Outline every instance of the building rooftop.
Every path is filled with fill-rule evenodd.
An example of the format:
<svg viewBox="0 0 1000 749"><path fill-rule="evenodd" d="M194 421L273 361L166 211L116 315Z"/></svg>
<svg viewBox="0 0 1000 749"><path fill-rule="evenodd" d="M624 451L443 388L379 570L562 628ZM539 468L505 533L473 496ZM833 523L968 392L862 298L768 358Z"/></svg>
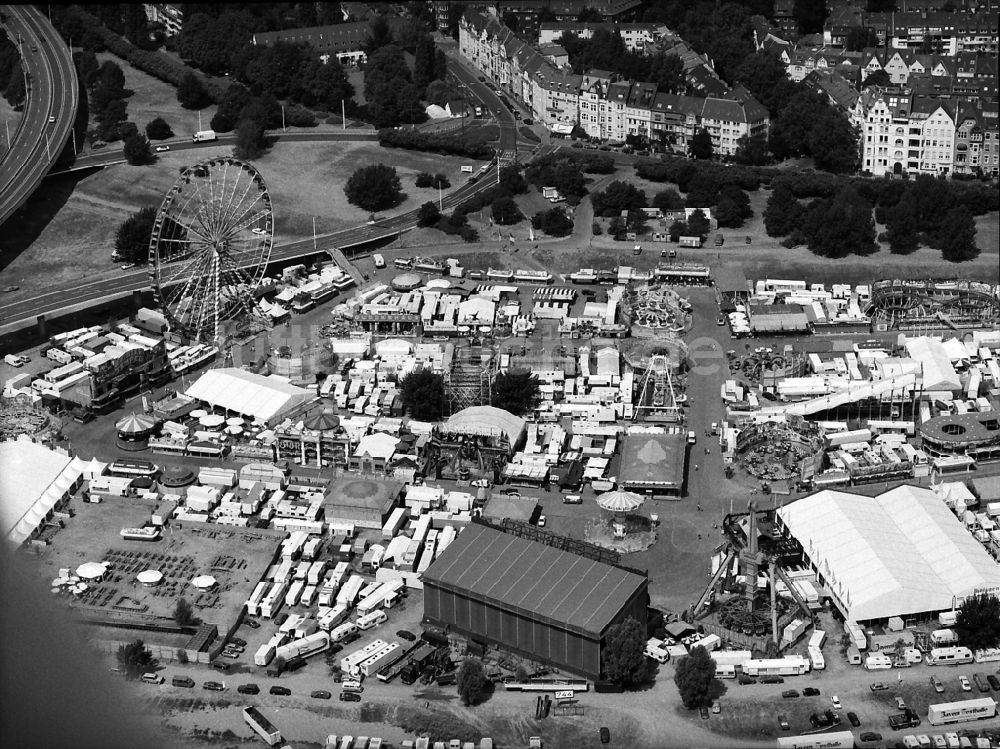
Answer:
<svg viewBox="0 0 1000 749"><path fill-rule="evenodd" d="M649 582L641 575L503 532L474 522L461 532L424 574L423 581L444 589L459 592L495 605L506 611L599 638L622 609Z"/></svg>

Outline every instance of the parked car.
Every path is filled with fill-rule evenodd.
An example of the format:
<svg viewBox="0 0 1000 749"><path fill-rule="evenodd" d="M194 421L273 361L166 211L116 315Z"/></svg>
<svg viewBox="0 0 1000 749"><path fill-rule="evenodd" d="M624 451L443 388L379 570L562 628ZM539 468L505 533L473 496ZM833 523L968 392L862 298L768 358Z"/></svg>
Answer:
<svg viewBox="0 0 1000 749"><path fill-rule="evenodd" d="M834 709L838 709L838 710L842 709L842 705L840 700L838 696L835 695L831 697L831 703Z"/></svg>
<svg viewBox="0 0 1000 749"><path fill-rule="evenodd" d="M291 690L286 687L278 685L270 686L269 693L272 695L287 696L291 695Z"/></svg>
<svg viewBox="0 0 1000 749"><path fill-rule="evenodd" d="M203 689L213 691L225 691L225 686L221 682L213 681L206 681L203 685Z"/></svg>
<svg viewBox="0 0 1000 749"><path fill-rule="evenodd" d="M396 631L396 636L408 641L416 641L416 636L410 631L403 629Z"/></svg>
<svg viewBox="0 0 1000 749"><path fill-rule="evenodd" d="M717 714L721 713L721 705L717 700L712 702L711 711L713 714Z"/></svg>
<svg viewBox="0 0 1000 749"><path fill-rule="evenodd" d="M243 649L247 646L247 642L241 638L237 637L232 637L229 642L231 646L235 646Z"/></svg>
<svg viewBox="0 0 1000 749"><path fill-rule="evenodd" d="M322 699L331 699L332 695L329 691L323 690L314 690L311 694L311 698Z"/></svg>
<svg viewBox="0 0 1000 749"><path fill-rule="evenodd" d="M807 687L802 690L803 696L818 696L821 694L819 689L812 687Z"/></svg>
<svg viewBox="0 0 1000 749"><path fill-rule="evenodd" d="M540 527L545 527L547 520L546 516L544 515L540 515L537 522L537 526Z"/></svg>
<svg viewBox="0 0 1000 749"><path fill-rule="evenodd" d="M757 678L749 676L745 674L739 674L738 679L738 683L741 685L749 685L757 683Z"/></svg>
<svg viewBox="0 0 1000 749"><path fill-rule="evenodd" d="M130 270L136 267L136 263L127 263L120 266L120 270L125 271Z"/></svg>
<svg viewBox="0 0 1000 749"><path fill-rule="evenodd" d="M241 694L245 694L254 695L259 694L260 690L259 686L254 683L249 683L237 686L237 692Z"/></svg>
<svg viewBox="0 0 1000 749"><path fill-rule="evenodd" d="M784 678L781 676L771 675L767 675L760 678L760 683L765 684L780 684L784 683Z"/></svg>
<svg viewBox="0 0 1000 749"><path fill-rule="evenodd" d="M794 698L798 698L800 696L799 691L792 689L782 691L782 697L788 699Z"/></svg>
<svg viewBox="0 0 1000 749"><path fill-rule="evenodd" d="M895 702L898 709L902 711L906 709L906 705L904 699L899 696L895 696Z"/></svg>
<svg viewBox="0 0 1000 749"><path fill-rule="evenodd" d="M882 740L881 734L874 732L865 732L859 735L859 739L863 742L873 742Z"/></svg>
<svg viewBox="0 0 1000 749"><path fill-rule="evenodd" d="M972 688L968 678L964 675L959 675L958 679L959 679L962 690L967 692L972 691Z"/></svg>
<svg viewBox="0 0 1000 749"><path fill-rule="evenodd" d="M943 683L935 676L931 676L930 680L934 688L937 693L943 693L945 690Z"/></svg>
<svg viewBox="0 0 1000 749"><path fill-rule="evenodd" d="M600 740L602 744L606 744L610 743L610 732L608 728L604 726L599 728L599 734Z"/></svg>
<svg viewBox="0 0 1000 749"><path fill-rule="evenodd" d="M785 715L779 713L778 717L778 721L779 725L782 730L787 731L791 729L788 723Z"/></svg>
<svg viewBox="0 0 1000 749"><path fill-rule="evenodd" d="M19 290L19 286L17 285L9 285L11 286L6 286L4 289L5 292L14 292Z"/></svg>
<svg viewBox="0 0 1000 749"><path fill-rule="evenodd" d="M1000 691L1000 680L995 675L991 674L986 676L987 681L993 690Z"/></svg>
<svg viewBox="0 0 1000 749"><path fill-rule="evenodd" d="M708 720L710 716L709 709L703 706L699 708L700 717L704 720Z"/></svg>
<svg viewBox="0 0 1000 749"><path fill-rule="evenodd" d="M339 695L339 701L357 702L361 702L361 695L357 693L353 692L341 692Z"/></svg>
<svg viewBox="0 0 1000 749"><path fill-rule="evenodd" d="M170 146L164 145L160 145L155 148L156 153L157 152L163 152L170 151Z"/></svg>
<svg viewBox="0 0 1000 749"><path fill-rule="evenodd" d="M248 618L244 619L244 623L248 626L253 629L257 629L262 625L254 619Z"/></svg>
<svg viewBox="0 0 1000 749"><path fill-rule="evenodd" d="M882 682L875 682L870 685L871 692L884 691L889 689L888 685Z"/></svg>
<svg viewBox="0 0 1000 749"><path fill-rule="evenodd" d="M848 720L853 727L857 727L860 726L860 721L857 715L853 711L847 713Z"/></svg>
<svg viewBox="0 0 1000 749"><path fill-rule="evenodd" d="M224 673L228 672L230 668L230 664L223 662L219 661L215 661L212 663L212 667Z"/></svg>

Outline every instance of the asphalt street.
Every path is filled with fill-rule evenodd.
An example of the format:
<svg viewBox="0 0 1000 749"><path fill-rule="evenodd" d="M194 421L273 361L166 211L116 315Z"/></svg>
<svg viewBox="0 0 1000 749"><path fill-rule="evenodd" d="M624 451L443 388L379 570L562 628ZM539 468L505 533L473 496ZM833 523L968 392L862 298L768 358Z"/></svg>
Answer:
<svg viewBox="0 0 1000 749"><path fill-rule="evenodd" d="M75 69L69 49L45 17L36 7L28 5L2 5L8 35L20 47L26 79L27 99L20 123L11 137L12 142L0 161L0 225L22 205L37 187L61 152L71 133L76 114L78 87Z"/></svg>

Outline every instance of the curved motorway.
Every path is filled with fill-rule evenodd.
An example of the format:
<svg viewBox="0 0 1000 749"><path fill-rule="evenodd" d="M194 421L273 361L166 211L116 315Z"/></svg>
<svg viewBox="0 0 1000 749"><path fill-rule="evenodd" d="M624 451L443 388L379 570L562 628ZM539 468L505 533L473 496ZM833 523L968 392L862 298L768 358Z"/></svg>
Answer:
<svg viewBox="0 0 1000 749"><path fill-rule="evenodd" d="M23 67L27 76L27 94L25 108L10 147L0 162L0 226L20 207L38 186L62 151L72 130L77 110L78 83L70 50L49 22L36 7L28 5L5 5L0 8L6 19L5 26L12 41L20 46Z"/></svg>
<svg viewBox="0 0 1000 749"><path fill-rule="evenodd" d="M69 312L125 296L137 290L149 288L148 269L142 267L111 277L77 284L70 288L57 289L0 306L0 332L7 333L33 324L38 316ZM337 248L348 248L394 236L415 226L417 211L413 210L372 224L317 236L315 247L320 251ZM474 76L462 71L469 86L490 111L497 115L501 130L500 145L500 158L505 161L514 158L515 121L490 88L478 82ZM450 209L477 193L495 184L494 171L473 183L466 183L443 198L443 209ZM271 254L271 262L279 262L314 254L313 238L275 245ZM289 140L320 140L346 137L335 133L297 133L281 135ZM114 154L103 154L87 165L98 166L113 162ZM194 144L187 141L177 144L176 149L219 144Z"/></svg>

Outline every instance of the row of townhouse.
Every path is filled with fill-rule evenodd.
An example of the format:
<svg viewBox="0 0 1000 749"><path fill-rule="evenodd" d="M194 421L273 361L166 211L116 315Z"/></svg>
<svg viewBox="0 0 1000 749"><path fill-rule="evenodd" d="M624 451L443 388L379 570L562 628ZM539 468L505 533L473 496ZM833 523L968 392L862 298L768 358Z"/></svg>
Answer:
<svg viewBox="0 0 1000 749"><path fill-rule="evenodd" d="M611 72L593 70L581 76L555 66L538 51L518 38L495 18L470 10L464 14L459 31L459 50L469 61L532 112L534 118L554 132L567 133L578 124L590 136L620 143L630 134L674 144L676 149L685 151L689 141L701 127L712 135L714 149L717 154L734 155L740 137L766 135L770 123L766 109L744 89L726 90L726 97L695 97L658 93L653 83L619 81Z"/></svg>
<svg viewBox="0 0 1000 749"><path fill-rule="evenodd" d="M539 25L538 41L539 45L557 42L565 32L573 33L580 39L591 39L595 32L602 29L614 33L620 34L627 50L635 52L644 52L646 45L660 41L671 33L666 25L659 23L620 23L548 22Z"/></svg>
<svg viewBox="0 0 1000 749"><path fill-rule="evenodd" d="M861 54L861 64L866 76L878 70L884 70L893 84L907 85L911 76L920 75L965 79L996 80L998 71L996 57L992 55L974 52L965 52L950 56L944 55L918 54L908 50L880 48L866 48Z"/></svg>
<svg viewBox="0 0 1000 749"><path fill-rule="evenodd" d="M998 19L995 4L991 7L984 7L977 12L966 11L921 11L868 13L855 4L836 8L828 17L824 25L823 40L826 45L844 46L848 34L852 28L860 26L872 30L879 41L879 45L897 49L915 49L928 46L936 53L950 55L966 51L996 54L998 49Z"/></svg>
<svg viewBox="0 0 1000 749"><path fill-rule="evenodd" d="M860 131L862 168L876 176L904 173L942 175L953 173L1000 175L1000 137L996 103L982 103L978 106L960 99L945 99L917 94L908 87L869 87L860 96L850 117Z"/></svg>

